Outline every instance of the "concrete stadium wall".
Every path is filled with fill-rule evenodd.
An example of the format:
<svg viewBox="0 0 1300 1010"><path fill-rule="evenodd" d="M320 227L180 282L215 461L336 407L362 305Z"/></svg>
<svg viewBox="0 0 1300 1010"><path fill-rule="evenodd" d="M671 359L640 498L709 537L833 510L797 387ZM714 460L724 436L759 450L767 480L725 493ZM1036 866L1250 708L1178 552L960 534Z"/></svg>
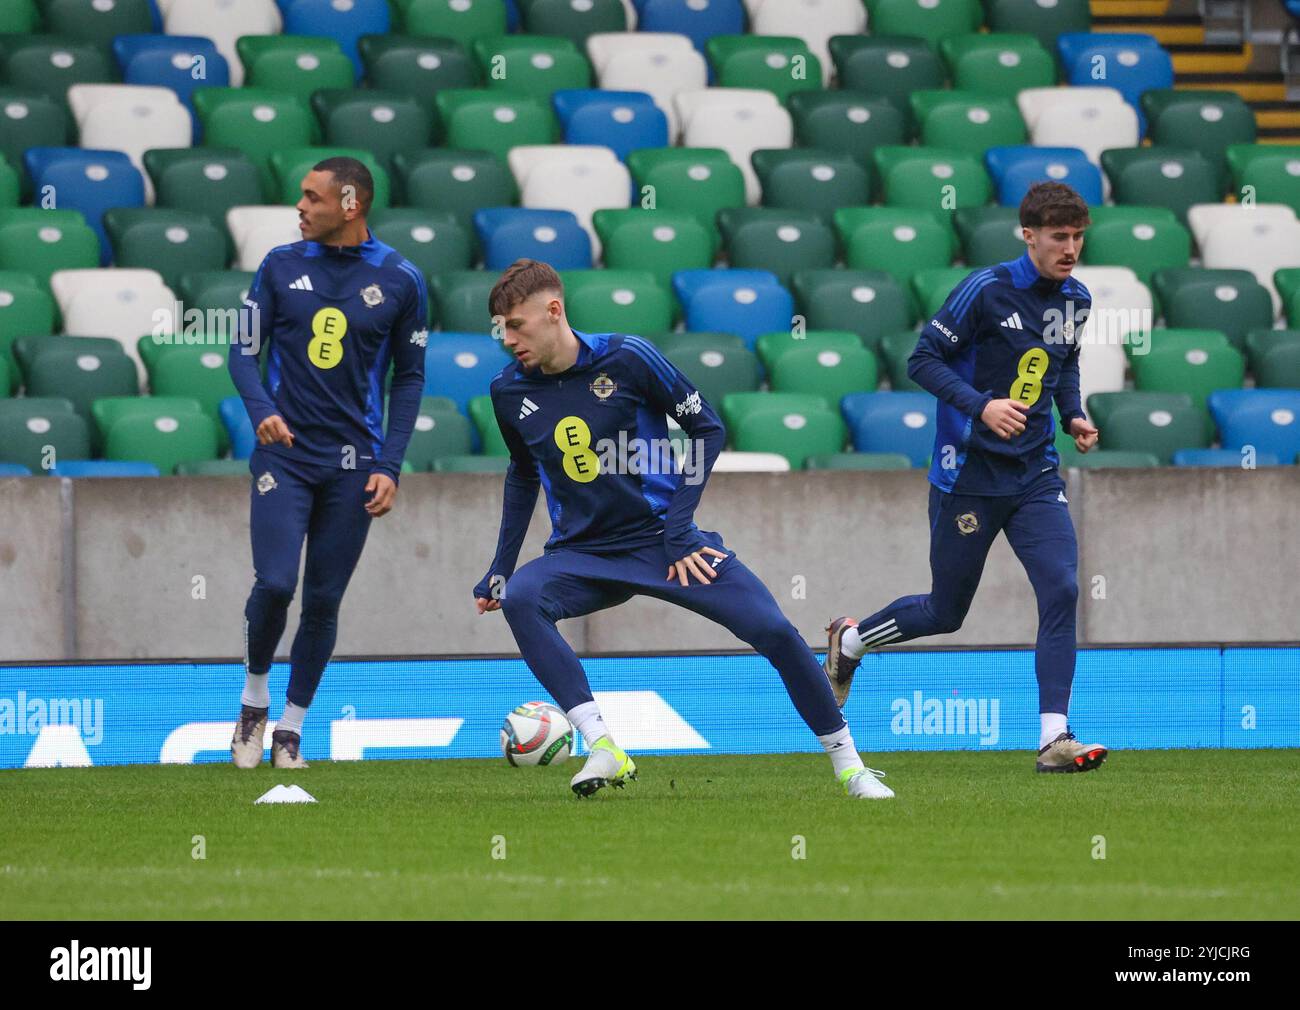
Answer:
<svg viewBox="0 0 1300 1010"><path fill-rule="evenodd" d="M214 477L153 480L0 479L0 660L226 658L242 656L242 610L252 580L246 480ZM1072 471L1067 488L1080 542L1080 643L1296 641L1300 632L1294 585L1300 567L1300 468L1255 470ZM864 615L899 596L929 590L927 486L922 472L821 472L796 475L719 474L712 479L696 519L704 529L716 529L768 586L805 638L817 647L829 615ZM516 653L514 642L500 614L476 616L470 594L495 549L502 483L495 475L420 474L404 476L396 510L372 525L369 541L342 607L337 655ZM738 648L737 639L704 619L656 600L639 600L560 625L568 641L583 652L654 651ZM1029 583L1004 538L998 538L966 624L959 632L926 640L933 645L1033 644L1037 612ZM540 502L521 558L536 557L550 527ZM296 600L281 651L287 655L298 619Z"/></svg>

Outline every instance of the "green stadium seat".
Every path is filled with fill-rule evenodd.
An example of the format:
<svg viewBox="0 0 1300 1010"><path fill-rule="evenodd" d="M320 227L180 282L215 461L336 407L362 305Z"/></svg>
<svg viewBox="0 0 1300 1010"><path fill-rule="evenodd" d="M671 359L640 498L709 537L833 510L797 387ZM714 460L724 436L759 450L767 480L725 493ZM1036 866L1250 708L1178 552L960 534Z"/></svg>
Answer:
<svg viewBox="0 0 1300 1010"><path fill-rule="evenodd" d="M876 149L873 156L880 179L885 204L891 207L919 208L945 214L949 218L954 210L965 207L976 207L988 204L993 195L993 189L981 156L966 151L933 147L883 146Z"/></svg>
<svg viewBox="0 0 1300 1010"><path fill-rule="evenodd" d="M989 33L946 36L940 41L939 50L947 67L955 89L990 97L1002 97L1014 100L1021 89L1051 87L1057 83L1057 68L1053 54L1031 33Z"/></svg>
<svg viewBox="0 0 1300 1010"><path fill-rule="evenodd" d="M1131 361L1135 384L1141 390L1189 393L1196 405L1203 406L1209 393L1221 389L1241 388L1244 379L1245 363L1243 354L1234 348L1210 345L1185 349L1176 347L1155 347L1146 355L1134 356Z"/></svg>
<svg viewBox="0 0 1300 1010"><path fill-rule="evenodd" d="M369 150L362 147L311 146L282 149L270 154L269 163L275 182L275 201L284 204L296 204L302 197L302 182L315 165L330 157L337 156L352 157L362 161L372 173L375 187L373 210L386 209L392 202L391 182L387 171Z"/></svg>
<svg viewBox="0 0 1300 1010"><path fill-rule="evenodd" d="M76 84L114 83L118 76L106 46L61 35L36 34L14 39L0 51L4 82L10 88L44 95L58 103L67 111L67 91Z"/></svg>
<svg viewBox="0 0 1300 1010"><path fill-rule="evenodd" d="M626 9L620 0L585 0L580 5L568 0L518 0L525 31L537 35L562 36L581 46L585 46L587 38L594 33L621 32L629 29Z"/></svg>
<svg viewBox="0 0 1300 1010"><path fill-rule="evenodd" d="M103 221L114 250L114 266L125 268L147 268L158 272L169 287L175 287L182 273L207 270L220 270L227 262L227 234L206 215L198 212L153 207L149 208L115 208L104 212Z"/></svg>
<svg viewBox="0 0 1300 1010"><path fill-rule="evenodd" d="M774 273L783 285L788 285L794 271L833 268L836 258L836 239L831 226L815 213L764 207L725 208L718 213L717 219L730 267L737 269L762 269Z"/></svg>
<svg viewBox="0 0 1300 1010"><path fill-rule="evenodd" d="M561 271L561 276L565 289L565 308L569 323L582 332L613 332L639 335L668 329L672 327L676 303L669 289L660 285L649 271L605 269Z"/></svg>
<svg viewBox="0 0 1300 1010"><path fill-rule="evenodd" d="M793 469L801 469L808 456L841 452L848 435L838 410L829 409L821 396L801 393L756 393L732 393L724 398L722 406L724 419L734 448L739 451L776 453L785 457Z"/></svg>
<svg viewBox="0 0 1300 1010"><path fill-rule="evenodd" d="M1152 89L1141 93L1139 103L1148 123L1148 135L1153 145L1198 149L1219 172L1219 191L1226 190L1230 183L1230 175L1225 152L1230 145L1241 143L1254 143L1256 139L1256 123L1253 111L1239 95L1229 90L1200 90Z"/></svg>
<svg viewBox="0 0 1300 1010"><path fill-rule="evenodd" d="M1140 281L1150 286L1152 273L1163 267L1188 267L1191 253L1191 234L1186 227L1175 220L1163 220L1154 214L1135 221L1112 220L1093 223L1087 231L1081 258L1085 265L1123 266L1133 270Z"/></svg>
<svg viewBox="0 0 1300 1010"><path fill-rule="evenodd" d="M991 33L1023 33L1035 36L1046 51L1056 53L1056 40L1060 34L1072 32L1087 32L1091 30L1091 12L1089 0L1058 0L1054 3L1046 3L1039 0L985 0L985 16Z"/></svg>
<svg viewBox="0 0 1300 1010"><path fill-rule="evenodd" d="M30 375L38 357L50 350L63 349L102 356L125 356L124 346L114 338L74 336L44 333L18 335L11 343L11 353L22 376Z"/></svg>
<svg viewBox="0 0 1300 1010"><path fill-rule="evenodd" d="M336 40L324 37L279 35L275 36L243 36L237 40L236 48L246 73L245 85L292 95L304 103L309 103L314 92L323 89L352 88L355 83L355 71L351 59L345 55Z"/></svg>
<svg viewBox="0 0 1300 1010"><path fill-rule="evenodd" d="M599 209L593 216L593 223L601 242L605 266L615 269L638 269L650 272L661 286L670 291L672 272L681 269L704 269L713 266L717 250L717 232L688 211L625 209Z"/></svg>
<svg viewBox="0 0 1300 1010"><path fill-rule="evenodd" d="M1147 452L1156 456L1163 466L1169 464L1175 452L1185 448L1205 448L1210 446L1214 429L1203 407L1185 405L1161 407L1131 404L1117 407L1108 415L1105 427L1098 423L1107 450Z"/></svg>
<svg viewBox="0 0 1300 1010"><path fill-rule="evenodd" d="M890 36L871 23L872 35L849 35L832 37L829 44L841 88L887 99L906 117L909 131L915 128L909 104L909 96L916 91L941 88L947 84L947 76L943 62L935 48L924 38L912 33Z"/></svg>
<svg viewBox="0 0 1300 1010"><path fill-rule="evenodd" d="M851 269L886 270L901 284L906 286L915 272L922 269L950 265L955 249L954 234L936 212L895 207L866 207L862 208L843 208L836 212L835 225L845 252L845 262Z"/></svg>
<svg viewBox="0 0 1300 1010"><path fill-rule="evenodd" d="M448 89L436 93L435 102L445 136L446 147L473 150L487 150L503 160L513 146L553 144L558 138L558 128L553 111L545 100L537 97L484 90Z"/></svg>
<svg viewBox="0 0 1300 1010"><path fill-rule="evenodd" d="M154 31L150 0L113 0L112 4L101 0L42 0L45 31L101 46L109 46L117 35L147 33Z"/></svg>
<svg viewBox="0 0 1300 1010"><path fill-rule="evenodd" d="M1291 326L1300 328L1300 267L1296 268L1287 268L1275 271L1273 281L1283 303L1285 314Z"/></svg>
<svg viewBox="0 0 1300 1010"><path fill-rule="evenodd" d="M119 349L113 352L77 347L71 343L75 338L54 342L35 356L25 380L27 395L35 397L62 397L72 402L77 413L89 420L92 402L106 396L135 396L139 390L136 364Z"/></svg>
<svg viewBox="0 0 1300 1010"><path fill-rule="evenodd" d="M367 82L377 89L404 94L419 101L431 113L435 110L434 97L439 90L451 88L463 89L477 87L479 79L474 61L460 43L450 38L421 38L398 35L367 35L360 38L358 46Z"/></svg>
<svg viewBox="0 0 1300 1010"><path fill-rule="evenodd" d="M425 37L444 37L452 39L468 49L476 38L506 35L507 31L506 9L501 0L398 0L403 30L410 36Z"/></svg>
<svg viewBox="0 0 1300 1010"><path fill-rule="evenodd" d="M686 211L693 213L710 228L716 228L716 215L720 209L746 206L743 172L731 160L726 151L715 148L658 148L635 150L628 155L627 165L633 177L643 209Z"/></svg>
<svg viewBox="0 0 1300 1010"><path fill-rule="evenodd" d="M205 460L184 461L176 464L174 471L177 476L237 476L246 478L250 476L249 463L248 459L213 459Z"/></svg>
<svg viewBox="0 0 1300 1010"><path fill-rule="evenodd" d="M1151 331L1146 349L1140 350L1141 344L1135 341L1125 345L1125 353L1131 358L1155 349L1161 350L1174 349L1182 351L1197 349L1222 348L1231 346L1229 339L1224 331L1205 328L1181 328L1157 327Z"/></svg>
<svg viewBox="0 0 1300 1010"><path fill-rule="evenodd" d="M61 98L53 98L37 90L0 86L0 153L19 174L21 199L31 199L32 185L23 160L23 153L30 147L65 147L73 137L71 115Z"/></svg>
<svg viewBox="0 0 1300 1010"><path fill-rule="evenodd" d="M469 415L479 433L483 448L484 455L493 456L509 456L509 451L496 420L495 414L490 395L479 395L469 401Z"/></svg>
<svg viewBox="0 0 1300 1010"><path fill-rule="evenodd" d="M1105 450L1096 448L1085 454L1073 453L1067 460L1063 459L1063 463L1071 468L1092 469L1142 468L1153 468L1161 465L1161 460L1156 454L1149 452L1114 450Z"/></svg>
<svg viewBox="0 0 1300 1010"><path fill-rule="evenodd" d="M153 413L139 412L124 416L114 422L106 438L104 459L143 461L153 463L163 475L171 475L180 463L214 459L218 452L218 424L206 414L169 413L163 408Z"/></svg>
<svg viewBox="0 0 1300 1010"><path fill-rule="evenodd" d="M1272 325L1273 308L1271 295L1248 270L1215 270L1190 268L1166 268L1155 271L1152 276L1153 293L1162 307L1166 326L1172 328L1207 328L1222 331L1237 350L1244 350L1247 332Z"/></svg>
<svg viewBox="0 0 1300 1010"><path fill-rule="evenodd" d="M14 463L25 466L35 474L46 472L62 461L91 458L89 426L84 418L70 409L65 410L45 399L25 398L0 400L0 462Z"/></svg>
<svg viewBox="0 0 1300 1010"><path fill-rule="evenodd" d="M503 474L508 470L510 463L508 456L489 456L488 455L447 455L434 458L432 468L434 472L445 473L468 473Z"/></svg>
<svg viewBox="0 0 1300 1010"><path fill-rule="evenodd" d="M972 268L988 266L1018 258L1026 249L1019 220L1019 210L1015 207L990 206L986 207L967 207L956 210L953 215L953 222L960 240L963 260Z"/></svg>
<svg viewBox="0 0 1300 1010"><path fill-rule="evenodd" d="M862 340L855 332L827 330L803 330L795 331L785 330L760 334L755 343L755 349L765 369L770 373L775 369L779 361L787 354L811 347L817 351L828 350L848 353L863 348Z"/></svg>
<svg viewBox="0 0 1300 1010"><path fill-rule="evenodd" d="M100 243L95 233L86 223L80 212L73 210L44 210L27 207L0 210L0 270L28 272L47 288L51 274L58 270L99 268L100 263Z"/></svg>
<svg viewBox="0 0 1300 1010"><path fill-rule="evenodd" d="M1117 203L1169 208L1183 225L1187 225L1187 211L1194 204L1220 202L1223 192L1219 170L1196 148L1146 147L1110 149L1102 152L1101 163L1112 188L1112 196Z"/></svg>
<svg viewBox="0 0 1300 1010"><path fill-rule="evenodd" d="M11 394L11 384L16 386L17 382L16 367L11 364L11 359L6 355L0 355L0 399L8 398Z"/></svg>
<svg viewBox="0 0 1300 1010"><path fill-rule="evenodd" d="M808 393L820 396L831 410L837 410L841 399L850 393L875 391L879 383L878 365L874 354L862 346L855 334L843 334L853 340L852 344L842 347L818 347L810 338L807 346L793 348L782 353L773 364L769 374L773 392Z"/></svg>
<svg viewBox="0 0 1300 1010"><path fill-rule="evenodd" d="M939 310L958 285L973 273L975 268L962 266L960 267L946 267L923 270L912 276L911 285L919 307L921 317L927 319L936 315Z"/></svg>
<svg viewBox="0 0 1300 1010"><path fill-rule="evenodd" d="M171 345L166 352L157 356L149 371L151 392L158 397L192 398L197 401L204 412L214 419L218 418L218 409L222 400L238 394L227 369L227 353L220 346L197 346Z"/></svg>
<svg viewBox="0 0 1300 1010"><path fill-rule="evenodd" d="M478 39L473 45L473 52L482 79L488 89L511 93L549 98L555 91L565 89L584 89L591 86L592 68L586 57L570 39L558 37L517 35L504 36Z"/></svg>
<svg viewBox="0 0 1300 1010"><path fill-rule="evenodd" d="M1249 334L1246 342L1251 367L1257 387L1274 388L1300 389L1300 330L1283 330L1261 329Z"/></svg>
<svg viewBox="0 0 1300 1010"><path fill-rule="evenodd" d="M888 98L859 91L798 91L790 97L788 105L793 121L795 141L800 147L841 153L851 156L868 172L868 190L874 193L878 187L872 155L878 146L905 144L908 136L908 113Z"/></svg>
<svg viewBox="0 0 1300 1010"><path fill-rule="evenodd" d="M204 413L201 405L194 397L124 396L120 397L106 397L95 400L91 406L91 413L100 441L106 441L109 432L116 423L124 418L138 416L152 418L161 414L175 415L190 414L200 415Z"/></svg>
<svg viewBox="0 0 1300 1010"><path fill-rule="evenodd" d="M52 333L55 326L55 302L48 289L30 273L6 270L0 272L0 359L7 361L7 384L0 384L0 392L6 395L16 390L19 384L20 372L12 348L15 338L30 334L42 335Z"/></svg>
<svg viewBox="0 0 1300 1010"><path fill-rule="evenodd" d="M881 337L888 333L911 326L916 320L913 304L907 292L890 273L881 270L828 269L796 272L792 279L792 289L800 312L805 316L809 330L846 330L856 333L867 348L876 352Z"/></svg>
<svg viewBox="0 0 1300 1010"><path fill-rule="evenodd" d="M751 161L761 183L763 206L816 213L825 223L832 223L834 211L842 206L865 205L871 202L871 171L849 154L835 150L797 148L793 149L761 149L754 152Z"/></svg>
<svg viewBox="0 0 1300 1010"><path fill-rule="evenodd" d="M978 32L985 18L979 0L866 0L871 31L878 35L902 35L922 37L936 47L945 37Z"/></svg>
<svg viewBox="0 0 1300 1010"><path fill-rule="evenodd" d="M658 333L649 333L644 335L666 356L682 353L687 354L709 350L729 351L738 348L747 348L743 337L732 333L697 331L663 331Z"/></svg>
<svg viewBox="0 0 1300 1010"><path fill-rule="evenodd" d="M905 330L888 334L881 339L879 353L889 378L891 391L921 391L922 387L909 377L907 373L908 360L915 348L919 335L916 330Z"/></svg>
<svg viewBox="0 0 1300 1010"><path fill-rule="evenodd" d="M21 186L19 173L0 154L0 209L18 206L20 198Z"/></svg>
<svg viewBox="0 0 1300 1010"><path fill-rule="evenodd" d="M783 104L793 92L806 90L821 90L823 85L821 61L802 39L796 37L722 34L711 36L705 43L705 53L715 73L718 86L772 91Z"/></svg>
<svg viewBox="0 0 1300 1010"><path fill-rule="evenodd" d="M1234 190L1240 195L1248 186L1253 190L1254 200L1259 203L1286 204L1300 215L1300 145L1254 144L1232 144L1226 150L1225 155L1232 175Z"/></svg>
<svg viewBox="0 0 1300 1010"><path fill-rule="evenodd" d="M381 92L374 90L337 89L315 92L310 103L320 121L324 144L366 150L387 170L392 168L394 156L399 153L413 153L433 145L435 140L433 120L426 108L413 98L399 92Z"/></svg>
<svg viewBox="0 0 1300 1010"><path fill-rule="evenodd" d="M143 154L143 163L154 185L157 206L204 214L225 236L227 255L232 256L235 248L226 231L226 213L231 207L261 204L271 195L263 190L262 178L254 161L240 149L201 148L152 149Z"/></svg>
<svg viewBox="0 0 1300 1010"><path fill-rule="evenodd" d="M188 306L202 311L236 309L241 307L255 276L253 271L221 270L217 271L205 271L183 274L178 281L177 293Z"/></svg>
<svg viewBox="0 0 1300 1010"><path fill-rule="evenodd" d="M481 270L462 270L435 274L430 279L431 301L436 304L435 313L442 329L449 332L490 332L493 325L488 308L489 295L497 279L497 274Z"/></svg>
<svg viewBox="0 0 1300 1010"><path fill-rule="evenodd" d="M12 0L0 9L0 34L30 34L38 32L42 23L41 14L34 0Z"/></svg>
<svg viewBox="0 0 1300 1010"><path fill-rule="evenodd" d="M722 335L691 333L674 336L696 338L690 341L682 341L670 346L659 345L665 357L683 373L700 392L704 400L716 409L727 395L736 392L754 392L759 389L762 378L762 370L757 356L744 346L743 340L730 334ZM708 337L734 337L735 345L726 340L710 340Z"/></svg>
<svg viewBox="0 0 1300 1010"><path fill-rule="evenodd" d="M474 247L472 236L452 212L403 207L374 211L368 220L375 237L394 248L416 266L424 276L447 271L469 269L473 263Z"/></svg>
<svg viewBox="0 0 1300 1010"><path fill-rule="evenodd" d="M1009 98L983 95L978 93L932 89L914 92L909 98L913 114L920 127L920 143L925 146L965 152L981 158L990 147L1024 145L1028 138L1025 124L1014 101Z"/></svg>
<svg viewBox="0 0 1300 1010"><path fill-rule="evenodd" d="M250 88L207 87L195 90L192 98L196 113L203 127L204 144L211 147L239 149L245 153L257 168L264 193L269 195L279 191L270 166L270 157L275 151L312 146L320 143L320 129L307 104L292 96L269 90Z"/></svg>
<svg viewBox="0 0 1300 1010"><path fill-rule="evenodd" d="M905 470L911 468L911 461L907 456L895 453L875 453L839 452L813 455L806 458L805 467L810 470L863 470L867 471L890 470Z"/></svg>
<svg viewBox="0 0 1300 1010"><path fill-rule="evenodd" d="M1104 431L1109 425L1111 416L1120 409L1128 407L1170 411L1180 408L1189 408L1194 406L1190 395L1186 393L1171 393L1135 390L1092 393L1087 399L1086 409L1090 418L1099 429Z"/></svg>
<svg viewBox="0 0 1300 1010"><path fill-rule="evenodd" d="M398 153L394 158L394 165L404 204L429 210L453 212L472 237L476 235L472 218L477 210L488 207L508 206L517 202L518 193L513 174L501 159L487 151L430 149L411 153Z"/></svg>
<svg viewBox="0 0 1300 1010"><path fill-rule="evenodd" d="M444 456L463 456L471 453L473 442L471 422L453 406L438 405L426 402L432 398L427 398L421 405L406 453L406 459L416 471L431 471L436 460Z"/></svg>

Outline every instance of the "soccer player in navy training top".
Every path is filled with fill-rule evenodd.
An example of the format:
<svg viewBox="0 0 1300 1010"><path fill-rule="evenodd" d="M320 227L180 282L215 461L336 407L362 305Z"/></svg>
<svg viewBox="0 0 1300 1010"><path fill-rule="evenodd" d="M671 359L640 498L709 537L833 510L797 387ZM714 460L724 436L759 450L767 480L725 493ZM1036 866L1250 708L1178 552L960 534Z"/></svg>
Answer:
<svg viewBox="0 0 1300 1010"><path fill-rule="evenodd" d="M959 284L920 335L907 374L939 399L936 439L929 479L931 593L900 598L864 620L832 619L824 669L842 706L859 663L868 649L959 629L970 607L992 542L1001 530L1026 569L1037 598L1039 617L1036 657L1041 732L1036 767L1039 772L1073 772L1095 770L1107 757L1104 746L1080 744L1068 728L1067 712L1075 669L1077 580L1077 545L1054 442L1053 400L1079 452L1087 452L1097 443L1099 432L1086 418L1080 400L1078 339L1091 307L1091 295L1072 275L1090 219L1086 204L1072 188L1058 182L1032 185L1018 211L1027 250L1019 259L976 271Z"/></svg>
<svg viewBox="0 0 1300 1010"><path fill-rule="evenodd" d="M636 765L609 735L579 659L557 631L556 622L620 604L637 595L653 596L717 621L769 660L778 671L799 713L823 745L846 792L854 798L887 798L894 795L862 762L818 661L762 584L712 532L701 531L692 519L706 479L726 439L721 421L688 380L649 343L632 335L578 333L566 321L560 277L545 263L522 259L506 270L490 294L490 313L504 322L504 345L516 356L490 384L495 416L511 453L497 553L474 593L479 614L502 609L523 657L540 682L566 712L590 747L590 757L570 784L580 797L635 778ZM515 570L518 555L541 487L545 492L553 529L542 556ZM683 461L674 460L665 415L674 417L690 438Z"/></svg>
<svg viewBox="0 0 1300 1010"><path fill-rule="evenodd" d="M417 414L423 389L428 299L422 274L393 249L373 238L365 222L375 188L370 172L355 158L330 158L316 165L303 181L299 210L302 241L272 249L259 267L246 301L250 323L229 353L229 369L259 440L249 460L252 478L250 522L255 583L245 608L245 689L231 749L235 765L248 769L260 763L269 707L268 674L296 587L303 544L307 546L301 617L293 645L285 709L272 736L272 764L277 767L306 767L299 753L304 718L334 648L339 604L362 550L371 520L392 509L401 465ZM384 432L384 383L391 363L393 372ZM265 347L267 362L265 383L258 367Z"/></svg>

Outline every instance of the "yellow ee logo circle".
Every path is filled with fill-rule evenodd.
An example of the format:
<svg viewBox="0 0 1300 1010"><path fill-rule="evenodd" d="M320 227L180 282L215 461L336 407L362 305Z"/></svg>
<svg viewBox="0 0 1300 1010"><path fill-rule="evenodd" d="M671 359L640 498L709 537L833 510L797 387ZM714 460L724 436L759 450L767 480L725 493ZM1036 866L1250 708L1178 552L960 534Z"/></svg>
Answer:
<svg viewBox="0 0 1300 1010"><path fill-rule="evenodd" d="M569 478L580 483L588 483L596 479L600 472L600 461L596 453L590 448L592 436L588 425L581 417L569 416L559 420L554 430L554 438L563 455L563 468Z"/></svg>
<svg viewBox="0 0 1300 1010"><path fill-rule="evenodd" d="M347 331L347 319L342 311L333 307L327 307L319 310L312 319L313 338L308 345L308 358L315 366L322 369L330 369L339 364L343 355L343 346L342 341Z"/></svg>
<svg viewBox="0 0 1300 1010"><path fill-rule="evenodd" d="M1035 347L1026 352L1020 359L1015 381L1011 384L1009 397L1031 406L1037 401L1042 392L1042 383L1047 371L1050 359L1046 350L1041 347Z"/></svg>

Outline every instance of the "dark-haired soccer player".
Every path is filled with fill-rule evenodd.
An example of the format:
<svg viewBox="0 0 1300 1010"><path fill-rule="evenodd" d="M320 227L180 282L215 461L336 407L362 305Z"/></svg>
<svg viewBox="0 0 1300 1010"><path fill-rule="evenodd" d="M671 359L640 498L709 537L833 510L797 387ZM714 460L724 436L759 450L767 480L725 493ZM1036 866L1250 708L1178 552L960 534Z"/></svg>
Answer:
<svg viewBox="0 0 1300 1010"><path fill-rule="evenodd" d="M1071 187L1056 182L1031 186L1018 212L1028 250L1019 259L976 271L959 284L920 335L908 367L909 376L939 399L929 503L932 585L930 594L904 597L859 622L844 616L831 620L825 670L841 706L847 698L852 677L867 650L928 635L954 632L961 627L978 585L989 548L1001 530L1028 572L1038 602L1039 622L1036 657L1041 732L1036 767L1039 772L1078 772L1096 769L1108 755L1104 746L1080 744L1069 730L1067 712L1075 669L1077 582L1077 545L1054 442L1053 400L1080 453L1095 446L1099 432L1086 418L1080 400L1078 337L1091 308L1091 295L1072 275L1090 219L1087 205Z"/></svg>
<svg viewBox="0 0 1300 1010"><path fill-rule="evenodd" d="M814 656L762 583L725 547L719 534L699 530L692 517L725 436L721 421L688 380L649 343L632 335L578 333L566 321L561 279L548 264L522 259L506 270L490 294L490 313L503 321L505 346L516 356L490 384L496 420L511 452L496 556L474 592L479 613L501 609L532 672L570 718L590 747L590 758L570 783L575 793L587 797L606 785L621 787L636 775L636 765L609 735L579 659L556 629L556 622L620 604L637 595L653 596L717 621L769 660L780 674L798 712L822 744L845 791L854 798L888 798L894 795L861 761L841 712ZM542 556L514 570L540 487L545 490L553 531ZM688 435L690 448L679 465L671 452L665 415L674 417Z"/></svg>
<svg viewBox="0 0 1300 1010"><path fill-rule="evenodd" d="M303 721L335 645L339 604L363 548L371 520L392 509L400 469L422 396L428 299L421 273L393 249L372 237L365 220L375 192L371 173L357 159L338 157L319 162L304 178L298 208L302 241L272 249L260 266L245 303L258 329L245 329L229 353L229 369L260 442L249 459L252 476L250 527L256 580L245 609L245 684L231 750L236 767L253 768L261 761L269 707L268 674L295 590L304 540L306 552L301 620L293 644L285 709L272 736L272 765L287 768L306 767L299 753ZM384 382L391 362L394 370L389 396L387 433L383 430ZM268 348L265 385L258 368L262 349Z"/></svg>

